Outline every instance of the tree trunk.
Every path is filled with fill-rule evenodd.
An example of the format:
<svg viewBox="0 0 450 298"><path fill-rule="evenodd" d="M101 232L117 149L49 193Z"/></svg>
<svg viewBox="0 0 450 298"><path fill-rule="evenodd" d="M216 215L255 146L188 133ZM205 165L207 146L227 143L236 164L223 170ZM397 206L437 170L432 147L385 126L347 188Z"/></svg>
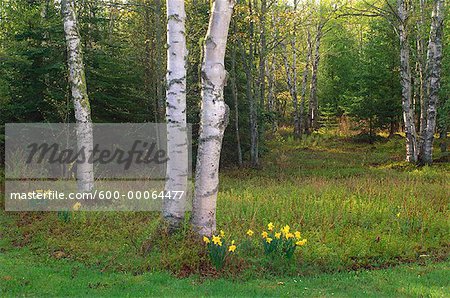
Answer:
<svg viewBox="0 0 450 298"><path fill-rule="evenodd" d="M242 152L240 139L239 124L239 116L238 93L236 79L237 74L236 71L236 50L235 45L234 43L232 49L231 72L231 88L234 105L235 118L234 116L235 124L236 144L238 164L241 167L243 163L242 156ZM234 33L236 33L236 29L234 25Z"/></svg>
<svg viewBox="0 0 450 298"><path fill-rule="evenodd" d="M275 68L275 54L273 54L272 59L270 66L270 70L268 66L267 68L268 86L268 90L267 109L268 111L271 116L272 126L272 132L275 132L277 128L277 121L275 117L273 117L274 111L274 106L275 96L274 92L275 82L274 76Z"/></svg>
<svg viewBox="0 0 450 298"><path fill-rule="evenodd" d="M259 166L259 154L258 121L258 105L253 90L253 75L252 73L254 65L254 51L253 47L254 39L254 23L252 19L250 19L249 30L250 37L249 42L249 48L248 67L246 68L247 80L247 93L249 102L250 116L250 123L251 145L250 155L251 157L251 166L255 168ZM249 0L249 6L250 16L253 16L252 4L251 0Z"/></svg>
<svg viewBox="0 0 450 298"><path fill-rule="evenodd" d="M402 92L402 104L406 138L406 160L410 162L417 162L417 142L416 131L413 112L411 108L411 74L409 52L407 25L407 21L409 16L407 4L405 0L398 0L399 31L400 45L400 69Z"/></svg>
<svg viewBox="0 0 450 298"><path fill-rule="evenodd" d="M74 5L74 1L70 0L61 0L61 7L63 18L65 36L67 48L67 55L69 74L69 80L74 106L76 122L76 126L77 144L78 150L83 150L86 152L92 152L93 148L93 132L90 105L87 90L80 37ZM77 164L77 177L78 191L83 192L91 192L94 186L94 178L93 163L86 162Z"/></svg>
<svg viewBox="0 0 450 298"><path fill-rule="evenodd" d="M297 140L300 136L299 123L298 102L297 93L297 89L296 54L296 48L295 37L291 44L292 52L292 63L293 64L289 65L287 54L287 48L283 43L283 59L284 61L288 88L293 101L294 115L294 136Z"/></svg>
<svg viewBox="0 0 450 298"><path fill-rule="evenodd" d="M258 87L259 95L259 117L261 120L259 125L260 131L260 141L264 143L265 123L264 119L262 116L264 111L265 101L265 90L266 84L265 80L266 76L266 56L267 52L266 37L265 19L267 11L267 5L266 0L261 0L260 23L260 39L259 62L259 75L258 79L259 89Z"/></svg>
<svg viewBox="0 0 450 298"><path fill-rule="evenodd" d="M426 126L426 115L427 99L425 95L426 88L425 71L424 43L423 39L424 29L423 31L424 21L424 0L419 0L419 5L420 15L417 22L417 29L418 33L417 44L418 68L419 84L419 90L420 116L419 128L420 130L420 143L419 148L422 148L423 141L422 137L424 133Z"/></svg>
<svg viewBox="0 0 450 298"><path fill-rule="evenodd" d="M165 40L163 40L162 27L161 20L163 19L162 12L162 7L161 0L155 0L155 48L155 52L156 87L155 118L155 122L163 121L164 117L164 92L165 88L164 81L164 66L162 62L163 58L163 51L165 43Z"/></svg>
<svg viewBox="0 0 450 298"><path fill-rule="evenodd" d="M307 31L307 53L304 70L303 69L302 82L301 98L300 107L299 128L300 133L303 133L304 129L305 119L304 120L306 94L308 77L310 65L310 63L312 55L312 50L311 35L309 29Z"/></svg>
<svg viewBox="0 0 450 298"><path fill-rule="evenodd" d="M224 100L223 91L226 80L226 73L224 60L229 26L234 4L234 0L214 0L212 7L208 31L206 35L204 47L204 55L202 67L202 102L200 132L196 170L195 192L193 204L192 223L200 235L211 235L216 229L216 204L219 181L219 166L222 141L225 129L228 123L229 109Z"/></svg>
<svg viewBox="0 0 450 298"><path fill-rule="evenodd" d="M166 101L167 143L167 151L168 155L165 192L182 191L183 195L175 200L164 200L163 215L166 220L169 224L170 230L174 230L178 228L184 219L186 204L188 169L188 147L186 117L186 65L187 53L185 33L185 21L186 17L184 5L184 0L167 0L167 42L168 46L167 50Z"/></svg>
<svg viewBox="0 0 450 298"><path fill-rule="evenodd" d="M312 66L312 72L310 93L309 110L309 126L308 128L310 132L317 129L318 121L318 110L317 87L317 80L318 70L320 59L320 46L322 35L323 24L321 22L317 27L317 31L315 39L315 49L314 58Z"/></svg>
<svg viewBox="0 0 450 298"><path fill-rule="evenodd" d="M426 94L428 98L427 107L427 120L423 138L423 149L421 152L421 158L420 162L424 164L432 164L432 154L434 135L436 128L436 118L439 95L440 81L441 71L442 51L443 21L444 7L443 0L435 0L433 9L431 26L427 52L427 68L426 72L427 90Z"/></svg>

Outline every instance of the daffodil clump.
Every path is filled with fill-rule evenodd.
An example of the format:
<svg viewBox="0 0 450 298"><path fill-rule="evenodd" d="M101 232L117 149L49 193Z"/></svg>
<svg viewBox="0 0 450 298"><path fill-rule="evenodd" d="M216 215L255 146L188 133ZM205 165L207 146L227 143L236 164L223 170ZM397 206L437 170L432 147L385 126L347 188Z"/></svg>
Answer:
<svg viewBox="0 0 450 298"><path fill-rule="evenodd" d="M233 239L228 246L225 239L225 233L221 229L219 235L214 235L210 238L206 236L203 237L203 240L207 246L208 251L210 259L212 263L215 267L218 270L222 269L225 263L227 255L234 253L237 247Z"/></svg>
<svg viewBox="0 0 450 298"><path fill-rule="evenodd" d="M267 232L265 229L261 234L261 240L263 244L265 254L270 255L276 252L280 252L287 258L291 258L293 255L297 247L300 247L306 244L307 239L302 239L301 234L298 230L292 233L289 225L286 225L278 231L275 230L275 226L271 221L267 226Z"/></svg>

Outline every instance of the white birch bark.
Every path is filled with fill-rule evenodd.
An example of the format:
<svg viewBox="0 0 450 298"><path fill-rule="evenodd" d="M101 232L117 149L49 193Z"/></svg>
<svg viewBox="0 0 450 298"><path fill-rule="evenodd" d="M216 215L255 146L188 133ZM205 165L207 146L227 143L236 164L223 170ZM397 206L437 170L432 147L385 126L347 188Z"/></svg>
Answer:
<svg viewBox="0 0 450 298"><path fill-rule="evenodd" d="M74 107L76 122L76 126L77 144L78 150L83 150L87 154L93 150L93 135L90 105L87 90L80 37L76 15L73 0L62 0L61 5L67 49L67 53L69 76L69 80ZM87 160L83 163L77 163L77 177L78 191L83 192L91 192L94 186L94 179L93 164Z"/></svg>
<svg viewBox="0 0 450 298"><path fill-rule="evenodd" d="M423 149L421 153L421 163L428 164L432 164L432 154L434 135L436 128L436 117L439 94L441 70L442 54L442 43L444 16L444 0L434 0L434 5L433 9L430 33L427 52L427 70L426 72L427 90L426 94L428 98L427 103L427 119L423 139Z"/></svg>
<svg viewBox="0 0 450 298"><path fill-rule="evenodd" d="M400 69L402 92L402 105L406 139L406 160L409 162L417 162L417 138L413 111L411 107L412 102L411 93L411 79L410 58L410 54L408 40L407 21L409 17L409 10L408 5L405 0L398 0L399 33L400 45Z"/></svg>
<svg viewBox="0 0 450 298"><path fill-rule="evenodd" d="M210 235L216 230L216 204L219 181L219 165L223 134L228 123L229 109L224 101L223 90L226 83L226 73L224 60L229 26L233 10L234 0L214 0L208 30L206 35L204 47L204 56L202 66L202 100L200 132L196 171L195 191L193 204L192 223L200 235Z"/></svg>
<svg viewBox="0 0 450 298"><path fill-rule="evenodd" d="M185 31L185 21L186 17L184 4L184 0L167 0L167 70L166 79L167 83L166 90L166 111L167 133L167 153L169 159L167 163L165 192L179 191L184 193L176 199L168 199L164 200L163 213L164 218L168 222L170 230L177 229L180 225L184 218L186 208L186 204L188 169L188 148L186 114L186 65L187 53Z"/></svg>

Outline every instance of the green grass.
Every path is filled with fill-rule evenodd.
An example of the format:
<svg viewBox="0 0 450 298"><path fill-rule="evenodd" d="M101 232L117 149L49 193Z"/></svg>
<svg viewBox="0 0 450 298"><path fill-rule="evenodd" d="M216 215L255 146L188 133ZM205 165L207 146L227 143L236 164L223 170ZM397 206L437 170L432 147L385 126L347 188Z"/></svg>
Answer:
<svg viewBox="0 0 450 298"><path fill-rule="evenodd" d="M362 269L377 269L406 263L444 260L448 258L450 238L449 230L450 167L449 163L439 163L429 167L418 168L402 162L404 154L404 140L400 138L368 145L348 138L316 134L297 141L279 135L267 143L269 150L263 160L263 169L227 169L222 172L217 211L218 228L223 230L238 243L237 252L222 272L217 273L211 268L203 244L195 239L187 224L180 233L170 236L166 234L158 214L145 212L134 213L124 212L77 212L69 222L60 222L56 213L0 213L0 222L4 228L2 233L11 240L13 247L26 247L29 252L43 260L64 259L106 272L125 272L129 274L154 273L168 271L182 277L191 275L218 276L242 280L317 274ZM261 247L246 252L239 244L243 243L247 229L254 229L256 238L270 220L279 228L286 223L299 230L308 241L290 261L274 263L264 257ZM253 240L256 247L259 240Z"/></svg>
<svg viewBox="0 0 450 298"><path fill-rule="evenodd" d="M450 287L448 275L450 263L429 264L425 266L411 265L404 265L390 270L359 271L303 277L256 279L245 282L222 279L203 279L196 276L180 279L165 273L145 273L141 275L134 275L127 273L108 272L104 273L87 267L80 263L66 260L60 260L38 261L39 256L33 256L26 248L10 250L6 253L0 254L0 295L4 297L15 296L34 296L38 297L47 296L105 297L118 296L138 297L149 296L180 296L184 297L217 296L300 296L323 297L327 296L344 297L421 297L425 296L442 297L450 297Z"/></svg>

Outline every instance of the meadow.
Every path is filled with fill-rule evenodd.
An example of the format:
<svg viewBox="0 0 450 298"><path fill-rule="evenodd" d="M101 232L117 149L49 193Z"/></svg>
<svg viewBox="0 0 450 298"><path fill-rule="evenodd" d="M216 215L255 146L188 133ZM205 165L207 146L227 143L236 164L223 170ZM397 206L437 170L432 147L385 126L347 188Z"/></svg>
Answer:
<svg viewBox="0 0 450 298"><path fill-rule="evenodd" d="M63 272L89 272L95 279L100 276L109 280L105 291L96 294L116 293L120 285L111 281L126 276L124 284L135 284L137 280L160 280L161 291L169 286L162 281L169 280L182 287L198 281L207 296L216 287L224 293L235 283L248 285L247 289L261 295L288 295L289 289L278 285L276 280L302 279L306 283L299 288L316 287L310 295L319 296L333 292L333 286L323 286L331 282L336 284L337 295L341 284L344 290L340 295L349 296L355 278L362 282L367 279L367 288L354 288L375 296L378 290L392 296L430 294L445 296L449 294L445 275L449 268L448 260L450 237L449 229L450 167L449 162L437 162L431 167L417 167L403 162L404 139L398 135L390 139L380 137L372 145L359 138L324 134L314 134L297 141L282 132L266 142L268 149L260 169L243 168L225 168L222 172L217 211L218 229L223 230L227 239L236 241L237 249L227 260L223 270L216 270L211 264L205 251L205 244L189 229L188 220L180 232L169 235L158 213L143 212L73 212L69 220L61 220L57 213L6 213L2 210L0 216L1 227L2 279L0 283L3 292L14 295L27 293L27 286L20 290L20 282L11 274L23 270L22 275L39 278L60 267ZM269 222L273 222L276 230L287 224L308 240L307 244L299 248L291 259L265 256L261 244L261 233ZM421 280L416 289L408 280L417 277L422 270L435 276L428 281ZM399 281L397 286L383 286L391 278ZM255 231L252 238L245 234L248 229ZM299 286L288 282L293 292ZM83 277L85 288L88 277ZM398 270L390 268L401 265ZM32 280L29 287L34 288Z"/></svg>

